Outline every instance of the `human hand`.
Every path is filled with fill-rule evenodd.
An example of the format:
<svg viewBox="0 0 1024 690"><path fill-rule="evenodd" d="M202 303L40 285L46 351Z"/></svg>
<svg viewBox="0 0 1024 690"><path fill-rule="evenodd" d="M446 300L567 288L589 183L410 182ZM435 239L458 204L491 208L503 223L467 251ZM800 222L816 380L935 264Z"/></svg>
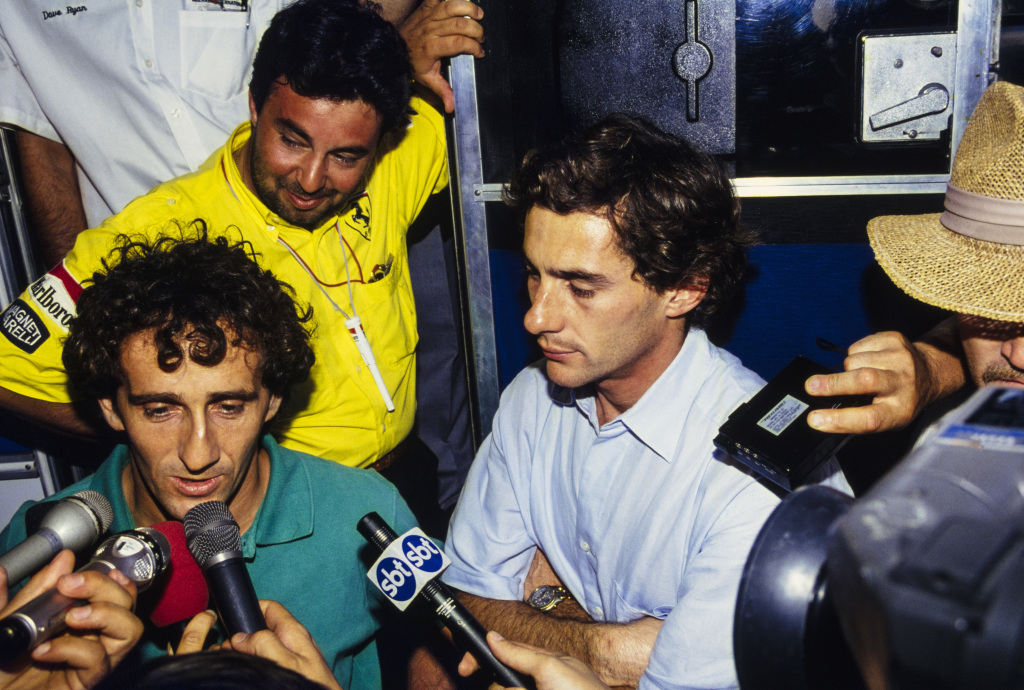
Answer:
<svg viewBox="0 0 1024 690"><path fill-rule="evenodd" d="M647 666L657 637L664 623L660 618L644 617L629 623L609 623L587 626L590 650L586 655L587 661L561 656L536 647L520 644L520 646L551 655L556 660L575 659L564 671L578 678L578 669L587 668L602 685L592 686L584 684L582 688L602 687L606 684L615 687L636 687ZM459 676L471 676L479 667L478 661L468 653L463 656L458 668ZM512 667L534 675L532 671L508 664ZM558 677L556 670L544 670ZM555 684L547 687L557 688L562 687ZM488 633L489 645L492 633ZM540 689L540 678L536 678Z"/></svg>
<svg viewBox="0 0 1024 690"><path fill-rule="evenodd" d="M441 74L441 59L466 53L482 59L483 28L479 22L483 17L483 9L468 0L424 0L420 5L402 24L399 29L407 44L414 78L442 99L446 113L454 112L454 96L450 86Z"/></svg>
<svg viewBox="0 0 1024 690"><path fill-rule="evenodd" d="M487 632L487 642L496 658L514 670L530 675L534 678L538 690L607 690L608 688L586 664L572 657L558 655L554 653L534 646L506 640L495 631ZM469 675L463 672L463 664L473 657L467 654L461 663L459 669L460 675Z"/></svg>
<svg viewBox="0 0 1024 690"><path fill-rule="evenodd" d="M179 655L203 651L206 638L218 619L215 612L209 609L199 613L190 620L184 630L175 654Z"/></svg>
<svg viewBox="0 0 1024 690"><path fill-rule="evenodd" d="M274 601L260 600L260 605L267 623L267 629L249 635L238 633L221 645L221 649L229 649L266 658L279 664L331 689L342 690L340 685L307 629L280 603Z"/></svg>
<svg viewBox="0 0 1024 690"><path fill-rule="evenodd" d="M871 405L841 409L812 411L808 416L808 423L812 428L829 433L872 433L901 428L910 423L927 404L940 397L934 368L943 364L929 356L939 352L924 343L912 343L899 332L883 332L868 336L851 345L841 373L811 376L804 385L809 394L817 396L850 395L872 395Z"/></svg>
<svg viewBox="0 0 1024 690"><path fill-rule="evenodd" d="M88 602L83 606L75 607L67 613L65 621L70 630L39 645L26 657L0 668L0 687L4 690L38 689L42 688L80 690L95 686L117 665L138 641L143 631L143 623L131 613L137 594L135 584L119 571L113 570L107 575L93 571L73 573L74 555L67 549L57 555L50 564L33 576L26 585L0 612L0 617L5 617L33 599L54 587L64 596Z"/></svg>

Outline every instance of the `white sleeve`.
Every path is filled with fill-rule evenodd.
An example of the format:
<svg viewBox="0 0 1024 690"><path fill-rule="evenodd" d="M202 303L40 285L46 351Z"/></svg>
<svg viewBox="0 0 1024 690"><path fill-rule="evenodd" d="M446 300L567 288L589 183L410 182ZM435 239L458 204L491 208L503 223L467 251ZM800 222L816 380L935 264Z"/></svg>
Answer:
<svg viewBox="0 0 1024 690"><path fill-rule="evenodd" d="M777 497L754 481L735 497L716 519L712 531L705 537L697 554L687 565L679 586L679 601L667 618L656 640L648 666L639 684L639 690L729 689L738 687L733 652L733 621L739 585L748 554L764 522L778 504Z"/></svg>
<svg viewBox="0 0 1024 690"><path fill-rule="evenodd" d="M472 465L449 528L446 551L453 562L442 578L449 585L476 595L494 599L518 600L522 598L523 584L536 550L536 541L528 527L529 503L529 473L530 453L524 441L522 409L513 383L503 396L491 433L485 440Z"/></svg>
<svg viewBox="0 0 1024 690"><path fill-rule="evenodd" d="M45 115L23 73L6 37L2 25L0 25L0 95L0 123L12 125L54 141L62 141L55 129Z"/></svg>

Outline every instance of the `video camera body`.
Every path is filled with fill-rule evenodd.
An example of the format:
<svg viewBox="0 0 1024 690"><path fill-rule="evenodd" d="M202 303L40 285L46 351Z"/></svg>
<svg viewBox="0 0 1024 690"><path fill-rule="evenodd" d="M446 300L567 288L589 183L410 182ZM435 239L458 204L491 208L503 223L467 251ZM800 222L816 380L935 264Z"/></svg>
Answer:
<svg viewBox="0 0 1024 690"><path fill-rule="evenodd" d="M787 497L766 523L750 554L740 587L734 635L737 669L743 690L772 687L801 688L1024 688L1024 388L985 387L926 431L910 454L858 502L823 487L804 488ZM841 662L844 646L852 655L855 665ZM766 648L765 629L777 632Z"/></svg>

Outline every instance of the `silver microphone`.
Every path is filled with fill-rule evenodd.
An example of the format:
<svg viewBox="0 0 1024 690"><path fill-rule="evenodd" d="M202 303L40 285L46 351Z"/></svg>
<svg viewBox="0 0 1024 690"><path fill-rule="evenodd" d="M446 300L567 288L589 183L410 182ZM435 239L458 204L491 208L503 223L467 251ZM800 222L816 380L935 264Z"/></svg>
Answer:
<svg viewBox="0 0 1024 690"><path fill-rule="evenodd" d="M88 564L76 572L95 571L106 574L115 569L134 581L139 592L144 591L169 565L171 558L170 542L163 532L178 523L167 522L114 535L101 544ZM66 629L65 616L73 608L89 602L82 600L76 600L59 593L55 587L30 601L0 621L0 663L9 662L24 655L44 641Z"/></svg>
<svg viewBox="0 0 1024 690"><path fill-rule="evenodd" d="M91 546L109 527L113 520L113 510L108 500L96 491L86 490L60 500L45 515L38 530L12 549L0 557L0 564L7 572L9 587L38 571L51 561L53 557L63 549L69 549L77 554Z"/></svg>

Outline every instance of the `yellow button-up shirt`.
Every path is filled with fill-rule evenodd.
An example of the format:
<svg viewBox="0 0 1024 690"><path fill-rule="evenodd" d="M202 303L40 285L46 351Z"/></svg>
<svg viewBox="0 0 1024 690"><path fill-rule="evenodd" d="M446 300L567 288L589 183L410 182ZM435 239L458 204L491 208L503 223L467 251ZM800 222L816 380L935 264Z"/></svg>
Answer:
<svg viewBox="0 0 1024 690"><path fill-rule="evenodd" d="M0 315L0 386L33 398L56 402L73 400L61 359L62 340L82 282L99 270L117 235L175 234L194 219L205 220L211 236L223 235L252 242L260 264L294 289L297 301L313 306L315 364L308 381L294 388L271 430L283 446L354 466L368 466L409 434L415 417L415 377L416 319L407 261L406 231L430 195L448 184L443 119L432 107L414 97L412 124L407 130L390 135L401 141L383 139L365 190L345 211L312 231L289 225L254 196L243 182L232 155L251 136L248 122L237 128L225 145L193 173L164 183L94 229L83 232L63 262L33 284ZM316 284L317 280L338 307L360 317L396 411L388 413L381 395L344 324L345 316L338 312ZM308 266L308 272L279 240L285 240ZM351 282L351 305L346 280Z"/></svg>

